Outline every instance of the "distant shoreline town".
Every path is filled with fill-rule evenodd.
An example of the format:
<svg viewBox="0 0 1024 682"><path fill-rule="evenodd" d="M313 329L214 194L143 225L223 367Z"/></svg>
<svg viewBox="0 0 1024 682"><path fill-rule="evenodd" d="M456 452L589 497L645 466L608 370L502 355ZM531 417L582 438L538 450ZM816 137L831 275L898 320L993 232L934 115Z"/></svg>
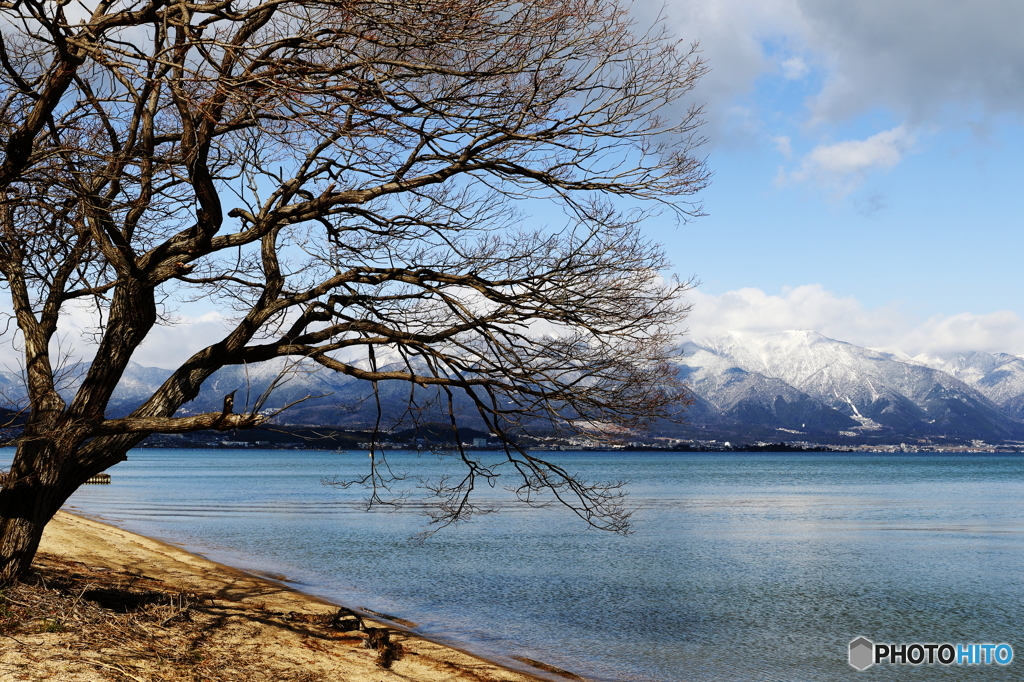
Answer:
<svg viewBox="0 0 1024 682"><path fill-rule="evenodd" d="M232 433L200 432L189 434L154 434L139 447L158 448L214 449L285 449L335 451L440 451L462 449L470 451L484 451L502 448L498 440L474 429L460 430L461 444L445 438L440 426L426 426L423 434L411 429L395 433L382 433L375 440L371 431L329 427L315 428L286 427L270 431L264 430ZM600 442L593 439L546 437L521 437L518 444L529 451L716 452L886 452L1011 453L1024 452L1024 442L990 443L979 440L962 442L830 443L790 440L689 439L657 437L620 442Z"/></svg>

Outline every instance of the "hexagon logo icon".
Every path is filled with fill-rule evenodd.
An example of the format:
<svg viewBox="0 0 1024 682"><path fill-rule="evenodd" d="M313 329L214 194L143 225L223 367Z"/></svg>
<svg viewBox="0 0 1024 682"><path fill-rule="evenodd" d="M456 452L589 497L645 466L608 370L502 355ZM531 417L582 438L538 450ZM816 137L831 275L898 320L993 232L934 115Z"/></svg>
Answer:
<svg viewBox="0 0 1024 682"><path fill-rule="evenodd" d="M874 646L871 641L863 637L859 637L850 642L849 647L849 664L856 669L862 671L873 665L873 650Z"/></svg>

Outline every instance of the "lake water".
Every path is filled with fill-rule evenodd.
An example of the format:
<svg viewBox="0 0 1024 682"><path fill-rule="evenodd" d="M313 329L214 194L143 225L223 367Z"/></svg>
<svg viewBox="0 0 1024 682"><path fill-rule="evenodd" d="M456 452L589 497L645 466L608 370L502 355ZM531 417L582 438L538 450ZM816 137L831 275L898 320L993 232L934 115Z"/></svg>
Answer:
<svg viewBox="0 0 1024 682"><path fill-rule="evenodd" d="M851 454L544 453L587 479L628 479L636 533L623 537L585 529L581 521L564 511L520 509L488 489L503 511L442 532L421 544L412 539L426 524L418 509L365 513L362 492L323 486L322 477L351 477L367 470L367 454L302 451L139 449L113 469L110 486L83 486L67 507L146 535L165 539L230 565L284 574L308 592L415 621L419 631L498 660L519 656L540 660L596 680L652 681L949 679L1024 680L1024 458L1015 455ZM1009 666L875 666L859 673L847 664L847 643L860 635L876 642L1010 643L1017 656ZM450 466L432 455L388 453L395 469L435 476Z"/></svg>

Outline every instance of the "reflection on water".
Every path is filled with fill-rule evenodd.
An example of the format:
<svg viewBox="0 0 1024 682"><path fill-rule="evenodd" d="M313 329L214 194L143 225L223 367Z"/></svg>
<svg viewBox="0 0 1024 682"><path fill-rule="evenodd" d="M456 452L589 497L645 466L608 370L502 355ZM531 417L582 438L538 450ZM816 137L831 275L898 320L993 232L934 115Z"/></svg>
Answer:
<svg viewBox="0 0 1024 682"><path fill-rule="evenodd" d="M364 513L363 492L323 486L321 478L353 476L366 470L366 453L202 450L138 450L112 470L113 485L84 487L68 502L71 509L104 518L131 530L170 540L232 565L284 574L312 593L416 621L423 632L462 643L483 654L529 657L602 680L869 680L878 678L1024 680L1024 638L1019 638L1024 602L1024 458L1016 456L914 455L545 453L590 479L629 479L636 533L625 538L587 530L567 512L515 508L499 490L485 490L503 510L418 543L410 538L424 529L425 519L414 507L391 513ZM859 674L846 663L847 642L862 635L877 642L1009 642L1018 658L1009 667L877 666ZM420 475L438 475L447 466L431 455L389 454L396 467Z"/></svg>

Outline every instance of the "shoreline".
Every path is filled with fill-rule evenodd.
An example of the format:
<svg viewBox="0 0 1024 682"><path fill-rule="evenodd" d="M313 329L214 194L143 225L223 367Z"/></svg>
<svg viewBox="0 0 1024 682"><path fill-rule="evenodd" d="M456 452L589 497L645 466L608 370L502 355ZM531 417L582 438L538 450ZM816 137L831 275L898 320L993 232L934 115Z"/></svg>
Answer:
<svg viewBox="0 0 1024 682"><path fill-rule="evenodd" d="M266 614L314 614L306 617L319 619L346 607L298 590L279 580L285 576L261 575L222 564L162 541L133 533L100 521L62 511L46 526L39 553L98 571L134 576L181 591L201 595L216 607L230 607L233 630L246 630L245 644L258 643L260 653L282 660L294 660L296 665L324 666L325 656L312 656L310 641L266 622ZM360 610L358 614L371 624L385 627L406 653L387 670L374 662L374 651L353 645L353 637L341 637L327 654L332 659L325 674L354 682L386 682L391 679L415 682L494 682L581 681L585 678L533 660L522 660L523 668L506 666L410 630L416 624ZM323 648L322 638L315 648Z"/></svg>

